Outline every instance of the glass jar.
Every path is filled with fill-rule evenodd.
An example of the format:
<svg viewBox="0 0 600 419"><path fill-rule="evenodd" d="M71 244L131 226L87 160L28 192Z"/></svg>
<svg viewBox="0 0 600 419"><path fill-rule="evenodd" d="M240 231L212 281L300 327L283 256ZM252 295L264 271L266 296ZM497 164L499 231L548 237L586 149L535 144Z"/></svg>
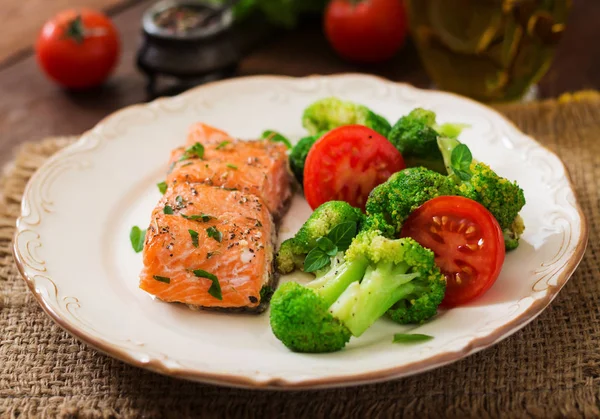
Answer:
<svg viewBox="0 0 600 419"><path fill-rule="evenodd" d="M571 5L571 0L406 0L411 32L424 66L437 88L458 93L485 102L507 101L520 99L533 84L537 83L549 68L557 45L565 29L565 24Z"/></svg>

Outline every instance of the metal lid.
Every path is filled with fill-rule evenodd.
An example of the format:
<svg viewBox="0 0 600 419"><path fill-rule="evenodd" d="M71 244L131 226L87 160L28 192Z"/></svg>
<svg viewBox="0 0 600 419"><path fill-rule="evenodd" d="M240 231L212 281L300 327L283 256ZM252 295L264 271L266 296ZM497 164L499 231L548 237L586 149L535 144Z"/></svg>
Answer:
<svg viewBox="0 0 600 419"><path fill-rule="evenodd" d="M226 10L213 20L207 25L189 30L185 32L176 32L160 26L156 24L155 19L156 15L174 7L180 7L184 6L192 8L203 8L209 10L216 10L215 5L208 0L162 0L157 2L145 11L142 20L142 25L145 32L151 36L164 39L177 40L197 40L211 37L225 31L231 27L233 20L233 14L231 9Z"/></svg>

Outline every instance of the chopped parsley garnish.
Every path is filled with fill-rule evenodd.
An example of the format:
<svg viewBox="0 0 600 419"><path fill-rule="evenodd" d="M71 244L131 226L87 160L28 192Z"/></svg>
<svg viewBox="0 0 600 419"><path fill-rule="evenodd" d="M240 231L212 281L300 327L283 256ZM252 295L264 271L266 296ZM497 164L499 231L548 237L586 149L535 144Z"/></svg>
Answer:
<svg viewBox="0 0 600 419"><path fill-rule="evenodd" d="M238 166L231 164L227 164L227 167L232 169L237 170L238 168Z"/></svg>
<svg viewBox="0 0 600 419"><path fill-rule="evenodd" d="M177 196L176 198L177 208L180 209L185 207L184 201L182 197L181 196Z"/></svg>
<svg viewBox="0 0 600 419"><path fill-rule="evenodd" d="M209 215L205 214L191 215L181 214L182 217L189 220L196 221L200 220L204 222L206 222L210 220L211 219L215 219L216 217Z"/></svg>
<svg viewBox="0 0 600 419"><path fill-rule="evenodd" d="M167 283L165 284L170 284L170 278L168 277L166 277L155 275L154 274L153 279L154 279L160 282Z"/></svg>
<svg viewBox="0 0 600 419"><path fill-rule="evenodd" d="M393 343L414 343L427 341L433 339L433 336L422 334L407 334L399 333L394 335Z"/></svg>
<svg viewBox="0 0 600 419"><path fill-rule="evenodd" d="M193 230L189 229L188 231L191 237L193 246L197 248L199 244L198 239L199 236L197 232Z"/></svg>
<svg viewBox="0 0 600 419"><path fill-rule="evenodd" d="M222 241L222 233L214 226L212 226L206 229L206 230L208 237L212 238L217 241L220 242Z"/></svg>
<svg viewBox="0 0 600 419"><path fill-rule="evenodd" d="M222 301L222 293L220 284L218 280L217 276L206 271L199 269L192 272L198 277L206 278L212 281L212 284L209 289L208 292L210 295Z"/></svg>
<svg viewBox="0 0 600 419"><path fill-rule="evenodd" d="M210 259L211 257L215 255L220 254L219 252L207 252L207 254L206 259Z"/></svg>
<svg viewBox="0 0 600 419"><path fill-rule="evenodd" d="M163 213L166 214L170 215L173 214L173 210L171 206L167 205L166 204L163 210Z"/></svg>
<svg viewBox="0 0 600 419"><path fill-rule="evenodd" d="M262 133L262 138L275 142L279 142L283 143L286 147L286 148L290 149L293 147L291 143L287 138L280 134L276 132L271 130L267 130Z"/></svg>
<svg viewBox="0 0 600 419"><path fill-rule="evenodd" d="M180 159L180 161L186 160L192 158L198 158L202 159L204 155L204 151L205 151L204 147L201 143L197 142L196 143L187 149L185 151Z"/></svg>
<svg viewBox="0 0 600 419"><path fill-rule="evenodd" d="M216 150L220 150L227 146L227 145L231 143L230 141L223 141L216 146Z"/></svg>
<svg viewBox="0 0 600 419"><path fill-rule="evenodd" d="M141 229L137 226L133 226L131 230L130 235L130 240L133 248L136 253L142 252L145 239L146 231Z"/></svg>
<svg viewBox="0 0 600 419"><path fill-rule="evenodd" d="M166 182L163 181L163 182L158 183L157 186L161 194L164 194L166 191L168 186Z"/></svg>

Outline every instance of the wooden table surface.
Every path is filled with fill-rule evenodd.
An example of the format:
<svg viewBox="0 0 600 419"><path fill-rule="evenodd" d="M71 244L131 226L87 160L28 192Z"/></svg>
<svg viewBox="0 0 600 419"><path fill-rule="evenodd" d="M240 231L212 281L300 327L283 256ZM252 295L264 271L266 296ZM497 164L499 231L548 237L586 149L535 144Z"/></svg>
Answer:
<svg viewBox="0 0 600 419"><path fill-rule="evenodd" d="M135 67L135 55L140 43L140 16L153 1L126 0L110 13L122 36L123 55L115 73L108 83L100 88L84 93L76 93L64 91L45 79L38 68L30 48L23 51L22 38L13 44L15 54L10 54L5 43L0 53L0 164L10 159L14 147L21 143L53 135L69 135L78 134L92 127L101 119L115 110L128 105L149 100L145 88L145 79ZM405 81L420 87L430 87L430 82L419 62L416 52L410 44L391 62L384 65L362 67L343 62L328 48L317 21L304 24L298 30L275 37L255 48L246 55L238 71L238 75L267 74L281 74L295 76L349 72L363 72L376 74L398 81ZM600 0L575 0L566 32L551 69L540 84L540 97L554 97L564 92L585 89L600 89L600 7ZM52 15L53 10L41 6L42 12ZM92 5L99 4L98 0L81 0ZM11 25L3 27L3 32L16 29ZM114 5L118 1L106 0L103 4ZM39 4L53 3L36 0Z"/></svg>

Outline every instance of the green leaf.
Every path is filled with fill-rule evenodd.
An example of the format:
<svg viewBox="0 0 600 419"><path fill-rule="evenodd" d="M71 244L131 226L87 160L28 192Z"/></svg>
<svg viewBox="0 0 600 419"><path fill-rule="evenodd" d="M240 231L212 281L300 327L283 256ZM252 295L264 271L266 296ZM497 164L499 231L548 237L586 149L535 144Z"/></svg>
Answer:
<svg viewBox="0 0 600 419"><path fill-rule="evenodd" d="M131 230L130 235L130 240L133 248L136 253L142 252L143 248L145 239L146 231L141 229L137 226L133 226Z"/></svg>
<svg viewBox="0 0 600 419"><path fill-rule="evenodd" d="M166 214L170 215L173 214L173 210L171 206L167 205L166 204L163 210L163 213Z"/></svg>
<svg viewBox="0 0 600 419"><path fill-rule="evenodd" d="M319 247L315 247L308 253L305 259L304 264L304 272L314 272L326 266L330 263L330 256L326 253Z"/></svg>
<svg viewBox="0 0 600 419"><path fill-rule="evenodd" d="M161 194L164 194L166 191L168 186L166 182L163 181L163 182L158 183L157 186Z"/></svg>
<svg viewBox="0 0 600 419"><path fill-rule="evenodd" d="M209 289L208 292L210 295L222 301L222 292L220 284L218 280L217 276L206 271L199 269L197 270L193 270L193 273L198 277L206 278L212 281L212 284Z"/></svg>
<svg viewBox="0 0 600 419"><path fill-rule="evenodd" d="M176 199L176 203L179 205L177 206L182 206L183 204L183 198L181 196L177 196Z"/></svg>
<svg viewBox="0 0 600 419"><path fill-rule="evenodd" d="M199 236L197 232L193 230L189 229L188 231L191 237L193 246L197 248L199 244L198 238Z"/></svg>
<svg viewBox="0 0 600 419"><path fill-rule="evenodd" d="M208 237L212 238L218 242L221 242L222 240L222 233L214 226L212 226L206 229L206 230Z"/></svg>
<svg viewBox="0 0 600 419"><path fill-rule="evenodd" d="M422 334L407 334L399 333L394 335L393 343L415 343L427 341L433 339L433 336Z"/></svg>
<svg viewBox="0 0 600 419"><path fill-rule="evenodd" d="M204 147L201 143L197 142L195 144L186 149L184 153L180 159L180 161L185 160L196 157L202 159L204 155L204 151L205 151Z"/></svg>
<svg viewBox="0 0 600 419"><path fill-rule="evenodd" d="M204 214L191 215L181 214L182 217L189 220L196 221L200 220L204 222L206 222L210 220L211 219L216 219L216 217L210 215Z"/></svg>
<svg viewBox="0 0 600 419"><path fill-rule="evenodd" d="M154 279L160 282L167 283L165 284L170 284L170 278L168 277L166 277L155 275L154 274L153 279Z"/></svg>
<svg viewBox="0 0 600 419"><path fill-rule="evenodd" d="M461 180L466 181L471 178L470 166L473 160L472 155L468 147L464 144L460 144L454 148L451 154L451 166L452 170Z"/></svg>
<svg viewBox="0 0 600 419"><path fill-rule="evenodd" d="M325 237L321 237L316 240L317 247L323 251L326 254L330 256L335 256L336 253L337 255L338 249L337 247L329 238Z"/></svg>
<svg viewBox="0 0 600 419"><path fill-rule="evenodd" d="M218 150L220 150L224 148L229 144L232 143L229 141L223 141L217 145L215 149Z"/></svg>
<svg viewBox="0 0 600 419"><path fill-rule="evenodd" d="M327 236L337 247L337 251L343 251L347 250L357 233L357 222L345 222L337 225L331 230Z"/></svg>
<svg viewBox="0 0 600 419"><path fill-rule="evenodd" d="M275 142L279 142L283 143L286 147L286 148L290 149L293 147L291 143L287 138L280 134L274 131L270 130L267 130L262 133L262 138Z"/></svg>
<svg viewBox="0 0 600 419"><path fill-rule="evenodd" d="M238 168L238 166L231 164L227 164L227 167L232 169L237 170Z"/></svg>

